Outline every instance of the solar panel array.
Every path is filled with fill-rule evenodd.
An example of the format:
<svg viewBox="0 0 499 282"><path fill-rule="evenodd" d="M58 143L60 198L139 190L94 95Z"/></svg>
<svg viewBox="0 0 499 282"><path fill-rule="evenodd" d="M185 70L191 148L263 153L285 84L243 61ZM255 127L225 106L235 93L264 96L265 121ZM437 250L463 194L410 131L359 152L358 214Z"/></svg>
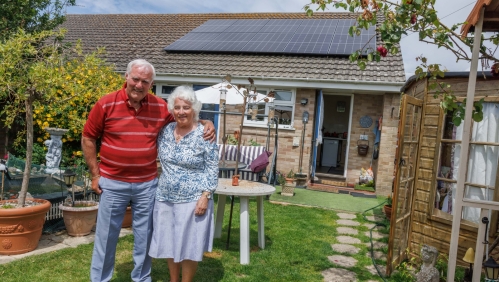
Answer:
<svg viewBox="0 0 499 282"><path fill-rule="evenodd" d="M268 19L244 20L209 20L165 48L168 51L228 52L261 53L305 54L318 55L348 55L360 49L376 49L376 28L371 26L369 30L363 30L360 36L349 36L348 30L355 23L355 19L303 19L299 20L283 19Z"/></svg>

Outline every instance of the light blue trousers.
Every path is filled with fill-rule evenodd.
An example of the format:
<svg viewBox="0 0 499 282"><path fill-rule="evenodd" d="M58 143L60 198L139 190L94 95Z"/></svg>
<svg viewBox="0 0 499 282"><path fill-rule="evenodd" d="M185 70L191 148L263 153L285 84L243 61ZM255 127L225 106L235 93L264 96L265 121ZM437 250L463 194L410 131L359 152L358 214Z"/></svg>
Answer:
<svg viewBox="0 0 499 282"><path fill-rule="evenodd" d="M155 193L158 181L157 179L148 182L136 183L123 182L101 177L99 181L100 187L103 191L100 198L94 247L93 251L90 274L91 281L110 281L112 277L115 263L115 254L121 226L128 203L131 201L133 222L132 223L134 238L133 258L134 266L131 276L133 281L152 281L150 276L152 260L148 253L151 240L152 230L152 214L154 206Z"/></svg>

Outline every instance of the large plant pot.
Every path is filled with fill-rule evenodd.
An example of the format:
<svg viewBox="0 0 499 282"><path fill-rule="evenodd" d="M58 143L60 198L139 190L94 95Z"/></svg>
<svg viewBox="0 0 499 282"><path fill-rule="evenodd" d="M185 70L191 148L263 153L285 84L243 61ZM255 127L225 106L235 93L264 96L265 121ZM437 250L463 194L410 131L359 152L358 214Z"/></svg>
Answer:
<svg viewBox="0 0 499 282"><path fill-rule="evenodd" d="M65 206L61 204L59 207L63 212L63 217L66 229L68 234L75 237L88 235L91 231L96 222L98 210L98 203L91 201L76 201L75 204L76 207ZM87 205L84 207L78 207L78 205Z"/></svg>
<svg viewBox="0 0 499 282"><path fill-rule="evenodd" d="M292 186L288 186L286 185L282 187L281 194L283 196L294 196L294 188L296 188Z"/></svg>
<svg viewBox="0 0 499 282"><path fill-rule="evenodd" d="M0 208L0 255L13 255L27 253L37 248L41 236L46 214L51 206L49 201L41 199L34 199L30 201L39 203L39 205L29 206L21 208L3 209ZM0 201L0 204L8 203L17 204L17 200L9 200L5 201Z"/></svg>
<svg viewBox="0 0 499 282"><path fill-rule="evenodd" d="M122 228L127 228L132 226L132 211L130 206L128 207L127 207L124 218L122 224Z"/></svg>

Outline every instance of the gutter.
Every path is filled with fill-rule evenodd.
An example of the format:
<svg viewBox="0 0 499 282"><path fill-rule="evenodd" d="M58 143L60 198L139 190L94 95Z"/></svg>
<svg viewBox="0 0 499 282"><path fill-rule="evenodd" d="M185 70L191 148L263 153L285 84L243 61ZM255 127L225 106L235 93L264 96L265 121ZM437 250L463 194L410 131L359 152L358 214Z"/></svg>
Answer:
<svg viewBox="0 0 499 282"><path fill-rule="evenodd" d="M406 82L388 82L372 81L338 80L307 78L268 77L261 75L261 76L252 76L258 86L281 86L303 88L319 88L332 89L355 90L371 91L400 92L400 89ZM185 82L190 83L194 82L190 78L202 78L195 80L199 83L211 83L216 84L221 82L223 75L208 75L196 74L174 73L156 73L156 80L158 81ZM232 76L232 80L234 84L243 84L247 83L247 76ZM276 81L292 83L284 85L281 83L275 84Z"/></svg>

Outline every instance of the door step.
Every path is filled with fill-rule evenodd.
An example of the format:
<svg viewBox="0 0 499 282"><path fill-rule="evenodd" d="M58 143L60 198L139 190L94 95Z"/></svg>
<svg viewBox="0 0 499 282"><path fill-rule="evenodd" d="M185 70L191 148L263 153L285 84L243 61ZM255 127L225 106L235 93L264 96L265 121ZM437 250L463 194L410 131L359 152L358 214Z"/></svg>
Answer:
<svg viewBox="0 0 499 282"><path fill-rule="evenodd" d="M356 190L353 188L331 185L316 183L309 183L307 187L308 190L320 191L325 192L340 194L349 194L356 197L361 197L376 198L376 193L367 191Z"/></svg>

